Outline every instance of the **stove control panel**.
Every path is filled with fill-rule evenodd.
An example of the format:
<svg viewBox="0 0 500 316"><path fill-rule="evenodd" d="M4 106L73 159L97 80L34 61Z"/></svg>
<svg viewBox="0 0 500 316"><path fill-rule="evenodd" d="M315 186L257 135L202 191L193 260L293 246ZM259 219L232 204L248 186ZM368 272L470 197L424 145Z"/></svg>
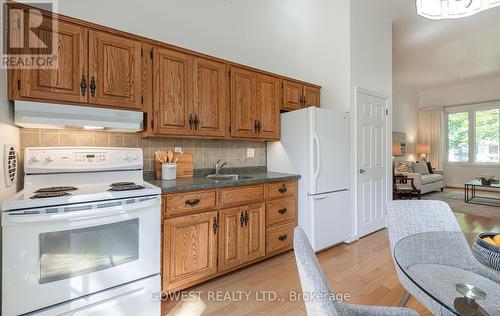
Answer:
<svg viewBox="0 0 500 316"><path fill-rule="evenodd" d="M79 148L70 147L66 148L26 148L25 153L25 173L76 172L101 171L122 170L131 170L143 168L142 150L137 148L109 148L85 147Z"/></svg>

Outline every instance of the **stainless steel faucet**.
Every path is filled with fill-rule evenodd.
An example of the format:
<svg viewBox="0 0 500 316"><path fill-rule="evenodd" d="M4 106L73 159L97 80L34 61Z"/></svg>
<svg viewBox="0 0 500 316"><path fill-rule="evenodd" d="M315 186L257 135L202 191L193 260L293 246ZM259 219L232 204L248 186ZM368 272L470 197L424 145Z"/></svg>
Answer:
<svg viewBox="0 0 500 316"><path fill-rule="evenodd" d="M222 168L223 167L229 163L227 161L221 164L221 159L220 159L216 162L215 167L215 174L220 174L220 172Z"/></svg>

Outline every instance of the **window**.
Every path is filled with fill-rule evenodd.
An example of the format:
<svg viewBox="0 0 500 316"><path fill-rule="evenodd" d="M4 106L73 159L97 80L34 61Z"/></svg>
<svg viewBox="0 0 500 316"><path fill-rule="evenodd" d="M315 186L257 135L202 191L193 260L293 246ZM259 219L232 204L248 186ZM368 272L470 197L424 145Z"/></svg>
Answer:
<svg viewBox="0 0 500 316"><path fill-rule="evenodd" d="M468 112L461 112L459 113L450 113L448 116L448 161L453 162L467 162L469 159L469 114Z"/></svg>
<svg viewBox="0 0 500 316"><path fill-rule="evenodd" d="M500 164L500 105L487 104L457 108L453 108L447 113L446 120L447 136L448 162L455 163L475 163L496 164Z"/></svg>

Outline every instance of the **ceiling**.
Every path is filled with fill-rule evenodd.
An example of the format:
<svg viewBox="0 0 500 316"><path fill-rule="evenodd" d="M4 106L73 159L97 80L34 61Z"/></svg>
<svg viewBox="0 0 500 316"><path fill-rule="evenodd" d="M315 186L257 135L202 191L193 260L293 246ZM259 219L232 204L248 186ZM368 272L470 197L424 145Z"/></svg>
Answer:
<svg viewBox="0 0 500 316"><path fill-rule="evenodd" d="M395 18L393 26L393 44L394 78L396 84L410 87L419 91L453 85L494 76L500 76L500 8L494 8L467 18L452 20L433 21L415 15L415 0L382 0L392 2Z"/></svg>

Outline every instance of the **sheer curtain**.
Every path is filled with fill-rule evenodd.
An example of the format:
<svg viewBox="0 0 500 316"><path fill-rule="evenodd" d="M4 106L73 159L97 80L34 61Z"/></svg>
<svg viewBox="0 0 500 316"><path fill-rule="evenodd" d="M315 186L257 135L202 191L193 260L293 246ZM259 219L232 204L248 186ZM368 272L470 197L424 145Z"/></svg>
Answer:
<svg viewBox="0 0 500 316"><path fill-rule="evenodd" d="M428 156L428 161L430 161L433 167L439 170L443 169L445 140L444 133L444 119L443 108L433 108L429 109L421 109L419 112L419 124L418 126L419 144L428 144L430 147L430 153Z"/></svg>

